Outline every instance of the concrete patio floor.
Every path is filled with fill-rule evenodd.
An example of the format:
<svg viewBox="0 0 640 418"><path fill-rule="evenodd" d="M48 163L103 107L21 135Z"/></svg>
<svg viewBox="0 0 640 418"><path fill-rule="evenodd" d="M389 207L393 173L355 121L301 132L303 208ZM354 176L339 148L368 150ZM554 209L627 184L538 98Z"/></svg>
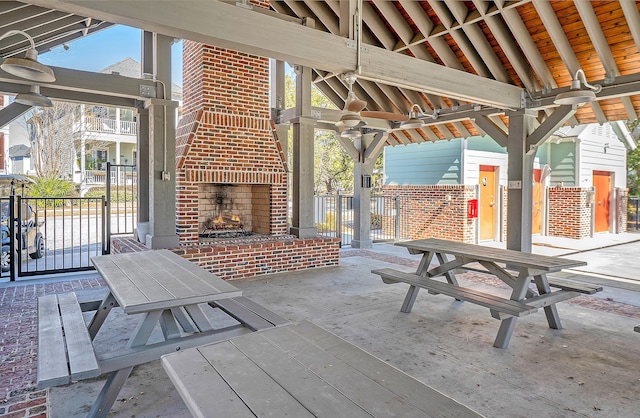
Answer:
<svg viewBox="0 0 640 418"><path fill-rule="evenodd" d="M338 267L266 276L251 280L237 280L232 283L242 289L245 295L293 321L310 320L355 344L482 414L491 417L638 417L640 385L640 334L632 331L640 321L640 285L628 269L635 264L640 264L640 235L627 234L625 244L594 242L590 248L570 249L567 244L540 246L546 248L564 248L564 252L583 251L568 258L586 257L588 262L611 258L610 251L617 253L605 275L593 276L594 280L605 282L605 291L593 296L582 296L557 305L565 329L550 330L541 312L520 319L508 349L497 349L492 346L499 324L486 309L473 304L456 302L449 297L421 292L411 314L399 312L407 288L405 284L386 285L369 270L384 267L403 268L410 272L417 266L418 258L407 253L405 249L377 243L372 250L343 249ZM109 416L118 417L186 417L190 415L162 369L159 360L136 368L123 388ZM48 417L84 417L103 384L103 378L51 389L48 398ZM135 323L121 314L109 320L95 342L107 348L114 341L125 339ZM501 282L489 275L473 272L458 276L465 285L494 292L509 292ZM225 416L223 411L213 411L211 416ZM621 264L619 257L629 261Z"/></svg>

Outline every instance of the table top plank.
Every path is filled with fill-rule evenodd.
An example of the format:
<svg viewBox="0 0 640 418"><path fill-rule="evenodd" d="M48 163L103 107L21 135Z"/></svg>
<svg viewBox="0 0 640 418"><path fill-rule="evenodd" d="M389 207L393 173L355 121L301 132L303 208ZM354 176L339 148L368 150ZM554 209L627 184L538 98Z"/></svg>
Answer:
<svg viewBox="0 0 640 418"><path fill-rule="evenodd" d="M373 417L419 417L432 416L419 408L407 399L388 387L384 383L387 377L384 370L372 378L363 373L351 363L341 360L312 342L295 332L295 328L281 327L260 335L286 353L288 357L303 364L312 372L343 394ZM251 345L245 340L238 339L233 342L253 359L261 348L266 355L270 350L255 344ZM273 366L270 360L271 356L268 354L263 363L257 363L270 373ZM316 326L312 333L321 335L328 332ZM361 350L352 346L361 355L367 355ZM426 387L417 381L416 385L423 389Z"/></svg>
<svg viewBox="0 0 640 418"><path fill-rule="evenodd" d="M172 308L186 305L209 302L219 299L241 296L240 290L200 267L168 250L157 250L134 253L107 255L92 257L92 262L110 288L112 293L125 312L129 314L147 312L151 310Z"/></svg>
<svg viewBox="0 0 640 418"><path fill-rule="evenodd" d="M239 397L203 355L196 349L190 349L190 355L177 356L173 355L162 359L162 365L193 416L199 418L204 418L210 416L212 411L217 411L224 405L224 416L228 418L255 418L255 416ZM217 345L229 343L225 342Z"/></svg>
<svg viewBox="0 0 640 418"><path fill-rule="evenodd" d="M360 371L371 379L384 386L398 395L403 397L431 416L446 418L468 418L480 416L476 412L433 388L423 384L404 372L351 344L334 334L321 328L310 322L304 321L297 324L292 325L291 329L304 338Z"/></svg>
<svg viewBox="0 0 640 418"><path fill-rule="evenodd" d="M422 252L434 251L434 252L450 254L456 256L473 258L478 260L515 265L524 268L528 268L552 272L564 269L588 265L583 261L551 256L540 255L499 248L495 248L440 239L430 238L396 243L395 245Z"/></svg>
<svg viewBox="0 0 640 418"><path fill-rule="evenodd" d="M309 322L304 322L245 335L223 343L208 345L167 355L162 358L162 364L191 411L226 410L228 402L232 408L236 406L237 399L224 395L228 400L212 401L212 392L219 392L212 382L231 388L239 398L257 417L278 416L307 416L308 411L314 416L341 417L479 417L480 415L331 333ZM296 410L296 402L305 409Z"/></svg>

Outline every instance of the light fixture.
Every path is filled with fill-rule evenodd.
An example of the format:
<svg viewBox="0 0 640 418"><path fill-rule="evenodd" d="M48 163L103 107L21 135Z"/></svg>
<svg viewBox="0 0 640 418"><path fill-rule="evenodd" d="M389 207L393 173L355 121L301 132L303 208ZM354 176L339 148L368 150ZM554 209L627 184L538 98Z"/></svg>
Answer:
<svg viewBox="0 0 640 418"><path fill-rule="evenodd" d="M359 113L346 111L348 112L343 113L340 118L338 122L336 122L336 126L340 127L344 127L351 128L358 126L359 124L363 122L362 118Z"/></svg>
<svg viewBox="0 0 640 418"><path fill-rule="evenodd" d="M586 81L586 77L582 69L578 69L571 83L570 90L566 92L560 93L555 98L554 103L561 105L577 105L597 100L596 99L596 93L600 92L602 88L600 85L591 85ZM581 82L579 76L582 75L582 82L589 90L581 89Z"/></svg>
<svg viewBox="0 0 640 418"><path fill-rule="evenodd" d="M343 130L340 134L341 137L347 139L357 139L361 137L362 133L358 130L350 128L350 129Z"/></svg>
<svg viewBox="0 0 640 418"><path fill-rule="evenodd" d="M32 37L25 32L18 30L11 30L0 36L0 40L10 36L19 34L24 36L29 40L31 47L26 52L24 58L13 57L5 58L0 67L3 70L15 76L38 82L55 82L55 76L53 70L49 67L42 64L37 61L37 57L38 53L35 48L35 43Z"/></svg>
<svg viewBox="0 0 640 418"><path fill-rule="evenodd" d="M29 93L21 93L16 96L14 101L17 103L30 106L51 107L53 106L52 101L47 97L40 94L40 90L38 85L31 85Z"/></svg>
<svg viewBox="0 0 640 418"><path fill-rule="evenodd" d="M425 114L424 112L418 104L413 104L410 109L409 115L409 119L401 123L400 126L401 129L415 129L423 127L425 123L421 118L425 117L429 117L436 120L438 109L434 109L434 114L430 115Z"/></svg>

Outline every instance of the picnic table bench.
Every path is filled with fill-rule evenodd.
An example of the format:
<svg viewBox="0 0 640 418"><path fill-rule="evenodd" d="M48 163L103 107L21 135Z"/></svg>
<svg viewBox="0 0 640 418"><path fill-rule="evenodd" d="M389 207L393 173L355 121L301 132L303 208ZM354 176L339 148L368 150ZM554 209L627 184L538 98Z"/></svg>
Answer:
<svg viewBox="0 0 640 418"><path fill-rule="evenodd" d="M212 416L213 411L223 411L224 418L251 417L306 417L323 416L335 418L378 417L479 417L479 414L339 337L310 322L304 322L273 328L218 343L162 356L162 365L193 416L198 417Z"/></svg>
<svg viewBox="0 0 640 418"><path fill-rule="evenodd" d="M92 417L105 417L134 366L156 360L165 354L209 343L222 341L256 331L287 325L288 320L241 295L240 290L198 266L168 250L159 250L92 257L93 263L109 287L100 301L77 297L74 292L48 295L38 298L38 337L37 388L51 387L111 373L88 415ZM94 339L111 311L116 308L122 309L127 315L137 315L139 321L126 346L105 353ZM220 309L231 324L220 325L211 320L206 311L207 307ZM151 334L157 326L162 332L162 341L150 341ZM88 325L82 312L94 312Z"/></svg>
<svg viewBox="0 0 640 418"><path fill-rule="evenodd" d="M408 292L401 308L401 312L411 312L419 290L423 288L432 294L442 294L450 296L459 301L465 301L489 308L492 317L501 320L501 325L494 343L495 347L504 348L508 346L517 318L534 313L543 307L549 326L554 329L562 329L555 304L582 294L593 294L602 290L600 286L559 278L547 277L548 273L558 272L564 269L586 265L583 261L539 255L437 239L425 239L398 243L396 245L406 247L411 254L423 254L415 274L389 268L373 270L372 273L380 275L385 284L404 282L410 285ZM510 298L505 298L459 285L454 271L472 263L478 263L491 273L512 288ZM439 265L432 267L431 262L436 258ZM536 290L529 288L532 280L536 286ZM446 282L434 278L444 276ZM515 275L509 270L515 270Z"/></svg>

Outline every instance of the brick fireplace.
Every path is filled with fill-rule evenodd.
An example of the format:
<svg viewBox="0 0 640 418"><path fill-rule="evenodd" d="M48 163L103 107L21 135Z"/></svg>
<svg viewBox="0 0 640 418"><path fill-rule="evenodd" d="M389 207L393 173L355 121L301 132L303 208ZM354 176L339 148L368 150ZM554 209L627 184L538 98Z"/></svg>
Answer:
<svg viewBox="0 0 640 418"><path fill-rule="evenodd" d="M183 44L183 114L176 132L176 223L181 245L176 251L226 279L245 277L260 274L303 269L337 264L339 243L337 239L321 237L303 240L287 234L287 170L284 156L270 119L269 98L269 64L267 59L185 40ZM250 232L254 235L242 234L238 236L215 232L216 227L212 219L219 216L229 224L225 228Z"/></svg>

